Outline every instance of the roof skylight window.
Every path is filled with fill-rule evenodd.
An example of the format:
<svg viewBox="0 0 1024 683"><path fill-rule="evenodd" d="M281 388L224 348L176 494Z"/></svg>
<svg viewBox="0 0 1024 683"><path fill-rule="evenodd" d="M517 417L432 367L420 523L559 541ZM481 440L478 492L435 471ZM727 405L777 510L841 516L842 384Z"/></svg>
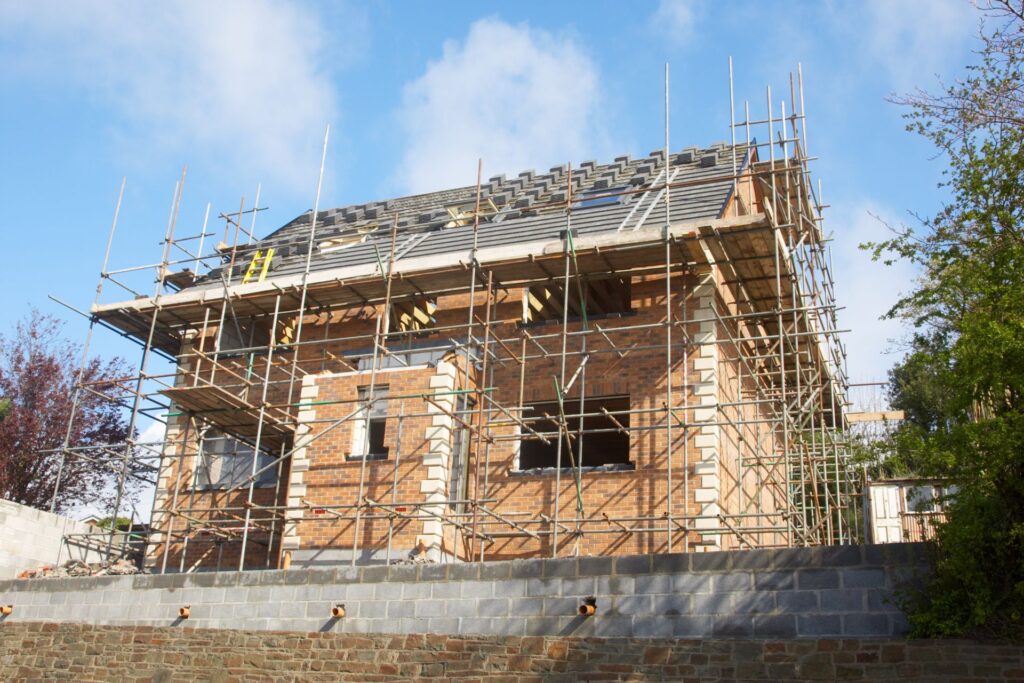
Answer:
<svg viewBox="0 0 1024 683"><path fill-rule="evenodd" d="M624 185L610 188L584 191L577 195L572 205L572 209L582 209L600 206L611 205L622 203L626 195L620 194L627 189Z"/></svg>

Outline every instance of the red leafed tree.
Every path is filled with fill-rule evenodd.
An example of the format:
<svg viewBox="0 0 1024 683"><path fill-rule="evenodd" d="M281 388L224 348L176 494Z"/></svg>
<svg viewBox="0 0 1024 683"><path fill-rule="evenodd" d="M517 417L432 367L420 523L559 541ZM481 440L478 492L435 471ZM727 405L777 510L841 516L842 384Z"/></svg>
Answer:
<svg viewBox="0 0 1024 683"><path fill-rule="evenodd" d="M62 323L33 309L26 318L16 324L12 336L0 335L0 396L4 407L0 422L0 497L42 509L49 510L61 460L61 453L44 451L61 448L65 439L81 357L81 347L62 336ZM69 443L70 447L122 443L127 435L127 423L123 408L99 395L114 391L113 384L104 382L126 376L124 361L116 358L106 362L91 358L85 367L83 379L92 391L82 391ZM88 451L88 457L64 457L56 506L58 513L83 502L98 502L108 498L118 479L119 458L96 451Z"/></svg>

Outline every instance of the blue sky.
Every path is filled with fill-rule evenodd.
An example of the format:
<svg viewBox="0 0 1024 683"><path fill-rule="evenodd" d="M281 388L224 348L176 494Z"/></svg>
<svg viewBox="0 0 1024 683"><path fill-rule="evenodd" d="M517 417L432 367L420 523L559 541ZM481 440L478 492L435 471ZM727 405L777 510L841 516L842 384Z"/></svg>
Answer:
<svg viewBox="0 0 1024 683"><path fill-rule="evenodd" d="M263 184L256 232L263 235L312 206L324 127L332 125L322 206L334 206L473 182L477 157L483 157L485 176L626 153L642 154L663 144L663 64L671 63L673 148L728 139L727 58L734 57L736 98L762 112L767 84L781 97L798 62L804 67L809 145L829 208L826 227L835 235L835 268L853 380L880 379L897 356L887 352L900 327L876 320L914 276L907 268L875 265L855 245L886 234L872 214L896 223L909 219L907 212L934 213L943 197L936 188L944 163L925 142L904 131L901 111L884 97L955 77L972 58L979 16L966 0L866 0L859 2L750 2L426 3L128 2L0 2L0 231L4 246L0 330L6 331L33 306L68 319L67 334L80 338L87 324L46 299L50 293L86 309L92 297L121 177L128 176L112 267L157 261L176 179L188 164L178 233L196 233L209 201L214 214L236 210L243 196L250 207L258 183ZM100 334L94 347L103 354L137 354L111 334Z"/></svg>

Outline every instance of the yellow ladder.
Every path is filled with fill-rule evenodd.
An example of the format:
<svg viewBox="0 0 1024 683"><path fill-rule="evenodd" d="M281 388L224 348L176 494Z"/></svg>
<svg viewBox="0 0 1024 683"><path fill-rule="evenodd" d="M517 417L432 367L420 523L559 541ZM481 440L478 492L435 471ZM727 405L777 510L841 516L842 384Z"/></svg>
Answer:
<svg viewBox="0 0 1024 683"><path fill-rule="evenodd" d="M254 255L242 280L243 284L248 283L253 281L260 282L264 281L270 267L275 250L274 248L268 248L265 253L261 250L257 250ZM254 279L254 275L259 271L258 278Z"/></svg>

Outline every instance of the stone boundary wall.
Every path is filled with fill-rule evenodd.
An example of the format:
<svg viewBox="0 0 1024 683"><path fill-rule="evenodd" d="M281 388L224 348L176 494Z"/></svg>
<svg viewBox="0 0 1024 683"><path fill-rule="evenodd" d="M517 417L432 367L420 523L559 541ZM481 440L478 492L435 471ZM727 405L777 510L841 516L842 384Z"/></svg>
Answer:
<svg viewBox="0 0 1024 683"><path fill-rule="evenodd" d="M916 641L859 639L781 640L704 640L536 637L457 637L440 635L356 636L327 633L304 634L31 623L0 626L0 664L3 680L156 681L162 683L256 681L440 681L524 683L530 682L565 683L580 681L716 681L723 683L746 681L929 681L933 683L1019 681L1024 677L1024 648L959 641Z"/></svg>
<svg viewBox="0 0 1024 683"><path fill-rule="evenodd" d="M418 565L49 579L0 582L0 603L15 606L7 622L32 621L310 632L373 633L410 633L648 637L816 638L825 636L888 637L906 633L906 620L892 601L893 588L913 574L923 557L924 545L893 544L705 553L531 560L478 564ZM598 612L592 617L578 617L577 608L586 596L596 596ZM346 617L332 620L330 608L339 603L346 606ZM190 605L190 619L178 620L178 608Z"/></svg>
<svg viewBox="0 0 1024 683"><path fill-rule="evenodd" d="M0 579L14 578L19 572L49 564L56 564L72 559L94 562L102 559L100 554L73 542L66 542L63 535L73 533L87 533L95 530L86 523L7 500L0 499Z"/></svg>

